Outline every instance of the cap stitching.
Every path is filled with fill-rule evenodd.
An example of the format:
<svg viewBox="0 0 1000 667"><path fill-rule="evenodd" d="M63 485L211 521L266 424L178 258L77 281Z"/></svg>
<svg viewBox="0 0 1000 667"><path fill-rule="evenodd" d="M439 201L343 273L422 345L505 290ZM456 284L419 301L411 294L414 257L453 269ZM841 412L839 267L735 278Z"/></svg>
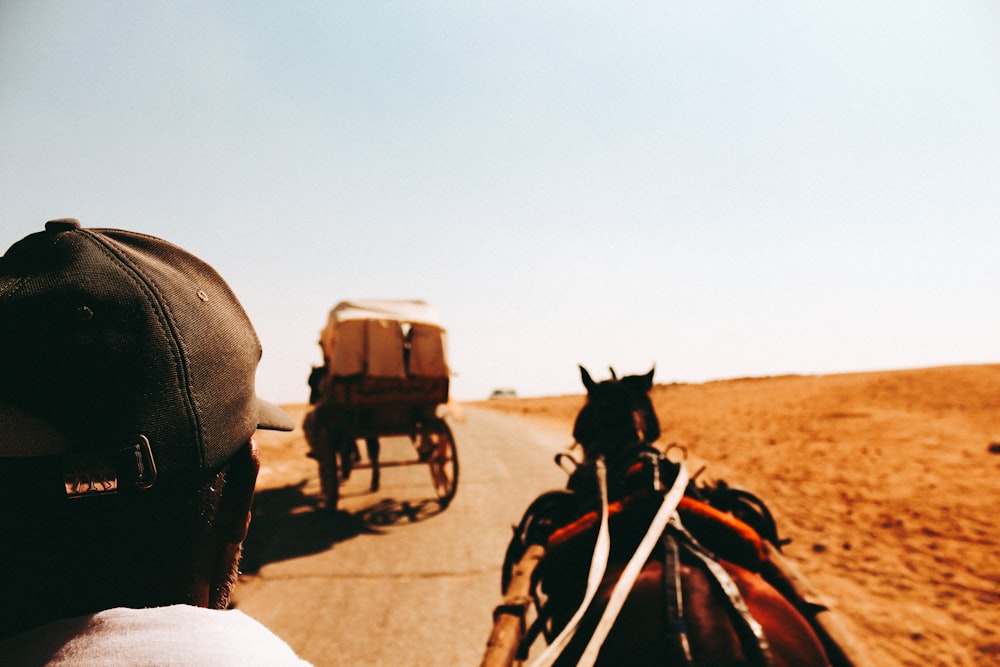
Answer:
<svg viewBox="0 0 1000 667"><path fill-rule="evenodd" d="M0 297L8 297L14 295L22 288L26 281L26 277L22 276L11 281L8 287L0 289Z"/></svg>
<svg viewBox="0 0 1000 667"><path fill-rule="evenodd" d="M178 328L175 324L172 313L152 279L126 256L115 248L111 241L106 240L99 235L85 229L80 229L86 236L94 241L104 253L130 271L127 277L154 298L154 311L161 324L170 334L170 339L173 343L171 351L177 364L179 379L189 422L193 428L200 459L198 464L204 467L205 455L202 428L198 413L194 405L195 401L191 393L188 363L183 351Z"/></svg>

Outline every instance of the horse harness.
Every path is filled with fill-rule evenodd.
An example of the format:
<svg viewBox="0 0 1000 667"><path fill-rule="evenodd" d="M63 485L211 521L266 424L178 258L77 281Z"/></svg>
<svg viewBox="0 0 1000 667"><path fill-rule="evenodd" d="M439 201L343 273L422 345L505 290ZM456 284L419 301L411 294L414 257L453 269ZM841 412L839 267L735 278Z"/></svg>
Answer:
<svg viewBox="0 0 1000 667"><path fill-rule="evenodd" d="M688 477L684 463L677 464L677 474L669 488L663 482L662 463L673 465L660 451L641 444L630 452L651 466L652 473L651 486L662 498L660 508L613 590L607 607L578 664L591 666L634 583L639 572L648 560L654 543L659 542L661 549L667 652L676 663L693 667L694 663L686 629L681 581L681 553L689 554L706 573L728 603L734 625L748 658L762 667L771 667L775 664L762 626L753 615L734 580L711 551L704 547L683 525L677 512L677 506L687 487ZM601 527L591 568L591 579L597 574L602 576L606 568L607 544L602 545L602 535L606 542L608 506L604 459L600 456L594 467L599 492L602 500ZM542 657L534 663L535 667L544 667L553 663L568 642L577 624L592 600L593 591L588 590L578 611ZM584 472L582 467L574 472L574 477Z"/></svg>
<svg viewBox="0 0 1000 667"><path fill-rule="evenodd" d="M750 646L762 667L773 667L774 661L762 626L752 614L734 580L709 551L702 546L682 525L678 515L674 514L666 530L662 533L663 559L662 577L665 595L665 613L667 629L668 648L682 665L694 666L683 616L680 555L681 548L696 558L717 585L728 602L734 617L734 624L745 648Z"/></svg>

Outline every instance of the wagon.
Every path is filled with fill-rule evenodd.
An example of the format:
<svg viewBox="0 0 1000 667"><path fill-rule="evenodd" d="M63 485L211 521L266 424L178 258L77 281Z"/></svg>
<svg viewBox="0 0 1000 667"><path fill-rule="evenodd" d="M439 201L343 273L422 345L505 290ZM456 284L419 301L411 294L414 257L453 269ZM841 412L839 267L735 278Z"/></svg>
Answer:
<svg viewBox="0 0 1000 667"><path fill-rule="evenodd" d="M336 509L340 482L348 478L353 469L370 469L372 473L371 491L379 489L381 467L427 465L431 483L441 508L446 507L455 495L458 478L458 461L454 438L444 415L449 395L449 369L446 358L446 332L432 306L421 300L353 300L340 302L330 312L319 341L323 356L323 366L314 367L309 379L312 407L303 425L310 448L310 456L318 461L321 486L326 507ZM413 446L412 458L379 461L380 437L407 436ZM367 462L360 457L359 440L367 443Z"/></svg>

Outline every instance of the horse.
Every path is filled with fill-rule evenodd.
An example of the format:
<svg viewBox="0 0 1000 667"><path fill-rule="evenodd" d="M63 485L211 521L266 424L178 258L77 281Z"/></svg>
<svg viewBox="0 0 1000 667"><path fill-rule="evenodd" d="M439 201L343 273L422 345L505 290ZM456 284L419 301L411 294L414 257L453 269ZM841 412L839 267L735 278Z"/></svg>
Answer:
<svg viewBox="0 0 1000 667"><path fill-rule="evenodd" d="M490 656L513 655L508 649L494 651L505 639L501 624L505 614L526 621L528 606L533 603L537 618L518 635L517 657L523 661L536 637L543 635L548 644L535 665L709 665L803 667L849 664L832 634L814 620L823 611L797 594L784 568L774 518L755 495L723 485L700 489L688 476L683 461L675 461L653 446L660 434L660 424L649 397L654 373L624 377L595 382L583 366L579 367L587 398L575 421L572 435L584 452L565 488L540 495L527 509L508 546L503 566L502 589L507 596L495 615L497 621L483 665L500 664Z"/></svg>
<svg viewBox="0 0 1000 667"><path fill-rule="evenodd" d="M360 457L356 441L342 425L349 423L354 416L332 402L325 400L328 380L327 366L313 366L307 380L310 390L309 402L313 406L303 420L303 430L310 448L309 456L318 461L322 495L328 507L335 510L339 496L339 482L350 477L354 464ZM380 440L374 435L364 438L372 472L369 491L376 492L380 487Z"/></svg>
<svg viewBox="0 0 1000 667"><path fill-rule="evenodd" d="M626 376L618 380L613 368L609 369L613 378L601 383L595 382L584 367L580 366L581 379L587 391L587 402L576 418L573 429L574 440L583 448L585 461L591 461L601 456L612 457L624 447L637 444L648 445L660 438L660 425L648 393L652 390L655 365L647 374Z"/></svg>

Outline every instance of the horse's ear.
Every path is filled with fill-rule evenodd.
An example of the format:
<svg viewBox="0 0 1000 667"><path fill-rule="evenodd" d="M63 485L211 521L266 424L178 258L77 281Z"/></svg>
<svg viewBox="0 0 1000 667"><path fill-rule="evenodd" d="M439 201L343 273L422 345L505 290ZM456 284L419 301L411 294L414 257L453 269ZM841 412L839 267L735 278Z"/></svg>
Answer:
<svg viewBox="0 0 1000 667"><path fill-rule="evenodd" d="M655 370L655 363L650 371L642 377L644 384L645 389L647 393L652 389L653 385L653 377Z"/></svg>
<svg viewBox="0 0 1000 667"><path fill-rule="evenodd" d="M581 373L581 377L583 384L587 390L589 394L596 385L596 383L592 379L588 371L581 365L579 366Z"/></svg>
<svg viewBox="0 0 1000 667"><path fill-rule="evenodd" d="M609 370L611 375L611 379L614 381L618 381L618 378L615 371L612 366L611 368L609 365Z"/></svg>

